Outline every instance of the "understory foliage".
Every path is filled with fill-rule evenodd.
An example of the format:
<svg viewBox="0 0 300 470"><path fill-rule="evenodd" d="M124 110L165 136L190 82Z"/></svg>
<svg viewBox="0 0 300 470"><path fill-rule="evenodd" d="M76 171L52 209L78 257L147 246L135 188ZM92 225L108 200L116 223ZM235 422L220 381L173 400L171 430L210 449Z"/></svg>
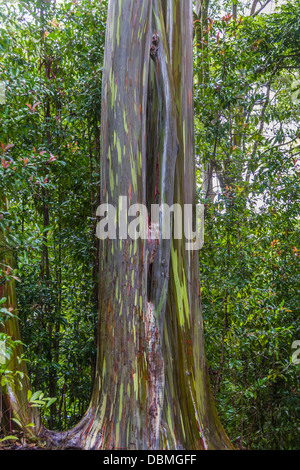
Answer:
<svg viewBox="0 0 300 470"><path fill-rule="evenodd" d="M205 204L205 244L200 253L201 292L207 352L212 386L219 415L227 434L237 448L262 449L299 449L299 365L292 363L292 343L300 338L298 319L300 298L299 258L300 246L299 195L300 191L299 128L300 102L300 4L298 0L286 4L277 12L251 17L244 7L237 5L243 15L232 16L232 5L209 5L208 16L195 15L195 121L198 188L198 200ZM3 266L0 283L14 276L17 288L18 310L29 373L33 389L57 400L43 410L43 420L53 429L66 429L78 422L88 406L95 370L97 316L98 248L95 232L97 207L100 202L100 131L102 71L107 1L87 0L58 2L32 0L0 4L0 193L10 204L0 206L0 230L10 234L4 242L0 237L0 250L14 252L15 266ZM14 348L13 341L0 332L0 340L6 340L8 355ZM1 380L15 380L0 363ZM3 309L1 319L11 313Z"/></svg>
<svg viewBox="0 0 300 470"><path fill-rule="evenodd" d="M82 415L88 405L95 359L95 333L97 313L97 247L95 235L95 213L98 203L100 171L99 167L101 100L101 70L104 48L106 2L86 0L75 4L71 1L55 6L50 2L35 1L1 5L0 71L1 81L5 83L6 102L1 105L1 146L0 191L9 201L9 209L5 211L0 207L1 228L10 230L8 242L15 255L16 265L13 273L21 282L17 282L17 293L22 332L33 387L57 398L47 418L55 429L73 425Z"/></svg>
<svg viewBox="0 0 300 470"><path fill-rule="evenodd" d="M299 269L299 195L300 185L299 132L300 93L299 68L300 63L299 46L299 1L282 7L281 11L253 18L228 14L215 20L209 17L202 39L202 47L198 46L195 60L198 84L196 80L197 150L200 170L203 163L207 170L205 190L199 193L199 198L206 206L205 245L200 254L203 311L205 323L205 334L212 382L219 412L227 430L237 448L278 449L299 448L299 366L291 362L293 342L300 338L299 325L300 284ZM201 70L203 63L206 71L205 79L200 84Z"/></svg>

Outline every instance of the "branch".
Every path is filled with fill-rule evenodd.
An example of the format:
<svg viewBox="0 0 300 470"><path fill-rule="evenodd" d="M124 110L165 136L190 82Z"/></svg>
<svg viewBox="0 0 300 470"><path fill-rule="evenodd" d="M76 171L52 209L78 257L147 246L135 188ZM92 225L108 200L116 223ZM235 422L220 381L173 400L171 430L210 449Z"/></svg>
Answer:
<svg viewBox="0 0 300 470"><path fill-rule="evenodd" d="M271 1L272 0L267 0L263 6L256 12L253 12L253 14L251 9L251 14L249 15L254 17L260 13ZM254 9L256 8L256 4L255 3Z"/></svg>
<svg viewBox="0 0 300 470"><path fill-rule="evenodd" d="M258 2L258 0L254 0L254 1L251 8L250 15L251 16L253 16L255 12L256 7Z"/></svg>
<svg viewBox="0 0 300 470"><path fill-rule="evenodd" d="M195 11L198 18L200 17L201 11L201 1L199 0L195 0Z"/></svg>

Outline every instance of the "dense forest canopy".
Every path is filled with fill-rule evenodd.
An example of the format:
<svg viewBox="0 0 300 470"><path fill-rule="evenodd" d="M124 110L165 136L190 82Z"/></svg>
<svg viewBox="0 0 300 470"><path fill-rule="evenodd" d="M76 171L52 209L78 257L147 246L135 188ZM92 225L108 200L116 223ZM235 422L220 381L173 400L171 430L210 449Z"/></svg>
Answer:
<svg viewBox="0 0 300 470"><path fill-rule="evenodd" d="M299 370L295 342L300 340L299 322L300 286L299 262L300 242L299 196L300 192L299 126L300 106L300 1L296 0L283 2L238 2L198 0L194 2L193 25L194 96L197 199L205 208L205 243L199 253L200 289L207 359L213 396L222 425L234 446L240 449L299 449ZM0 2L0 191L1 195L0 216L0 344L6 344L0 362L1 389L24 378L22 370L7 367L7 362L20 346L2 326L15 315L19 316L24 355L32 388L27 397L29 406L37 406L46 426L57 431L65 431L78 423L88 407L96 374L97 322L101 292L98 296L100 243L95 234L98 220L96 213L101 200L100 173L102 81L108 1L104 0L26 1ZM8 309L4 288L7 282L15 284L17 311ZM20 430L10 428L9 435L19 440ZM4 427L0 429L0 446Z"/></svg>

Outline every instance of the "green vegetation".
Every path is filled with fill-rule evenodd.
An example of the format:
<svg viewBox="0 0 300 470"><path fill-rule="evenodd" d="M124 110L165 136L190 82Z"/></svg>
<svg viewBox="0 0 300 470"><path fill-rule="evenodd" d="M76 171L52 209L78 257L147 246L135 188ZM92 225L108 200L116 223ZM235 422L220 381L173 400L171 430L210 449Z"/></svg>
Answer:
<svg viewBox="0 0 300 470"><path fill-rule="evenodd" d="M251 6L241 2L233 6L225 2L197 2L194 17L194 81L197 199L205 205L205 244L199 254L202 304L206 350L213 393L221 422L233 445L241 449L300 449L299 365L292 362L292 342L299 340L300 280L299 260L300 246L300 139L300 1L292 0L268 13L250 14ZM25 357L33 392L27 391L28 404L39 408L46 427L60 431L69 429L82 418L89 405L96 371L98 293L99 275L99 241L95 236L97 207L100 203L100 151L101 95L107 1L89 0L56 2L39 0L0 2L0 196L0 342L5 343L7 360L20 345L3 327L15 314L20 320L23 350L18 349L19 361ZM22 369L11 371L0 361L1 389L28 373ZM4 290L5 282L16 287L17 309L11 309Z"/></svg>

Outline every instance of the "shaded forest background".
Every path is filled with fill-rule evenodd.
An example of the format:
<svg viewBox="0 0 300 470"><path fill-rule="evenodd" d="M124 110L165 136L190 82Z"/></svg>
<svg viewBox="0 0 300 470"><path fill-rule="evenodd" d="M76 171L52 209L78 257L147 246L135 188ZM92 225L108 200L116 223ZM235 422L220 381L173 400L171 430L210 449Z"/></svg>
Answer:
<svg viewBox="0 0 300 470"><path fill-rule="evenodd" d="M300 2L296 0L280 5L265 14L261 3L197 2L194 20L195 122L198 190L198 202L205 203L205 243L200 255L201 290L207 354L212 386L220 418L233 444L239 449L299 449L299 365L292 362L293 342L300 339L299 322L300 279L299 274L300 229L299 206L300 175L299 144L300 86ZM69 428L78 422L88 406L95 371L97 314L98 257L96 209L100 203L100 141L101 87L107 0L53 1L32 0L0 3L0 194L9 201L9 207L0 206L0 228L5 232L9 229L9 240L0 240L0 250L14 250L15 266L5 266L1 273L0 284L13 277L16 281L18 305L26 359L35 394L27 399L39 407L47 427L60 430ZM18 380L18 372L12 373L0 364L1 386L11 380ZM13 351L15 343L1 332L0 341L5 341L7 356ZM0 321L12 314L2 307Z"/></svg>

